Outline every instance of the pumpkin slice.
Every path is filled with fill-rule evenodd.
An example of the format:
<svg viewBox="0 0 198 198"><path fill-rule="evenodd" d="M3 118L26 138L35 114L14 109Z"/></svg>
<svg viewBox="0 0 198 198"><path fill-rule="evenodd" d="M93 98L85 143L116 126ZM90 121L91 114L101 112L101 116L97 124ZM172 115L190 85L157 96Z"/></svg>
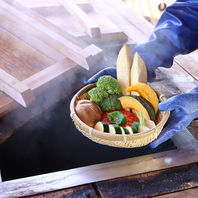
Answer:
<svg viewBox="0 0 198 198"><path fill-rule="evenodd" d="M127 92L135 91L139 93L140 95L141 96L149 101L152 105L155 111L156 114L158 110L158 107L159 101L158 97L156 93L151 86L147 85L149 84L138 82L140 83L137 83L131 86L126 89Z"/></svg>
<svg viewBox="0 0 198 198"><path fill-rule="evenodd" d="M137 98L130 96L123 96L119 98L119 99L121 103L123 108L126 109L132 109L137 111L138 112L142 112L145 119L151 120L151 118L146 108L150 108L144 104L141 103L143 102L140 102ZM139 97L141 96L137 96L135 97Z"/></svg>
<svg viewBox="0 0 198 198"><path fill-rule="evenodd" d="M152 105L149 101L142 97L141 96L131 95L131 97L132 97L139 101L146 109L150 117L150 120L155 121L155 116L156 118L155 111Z"/></svg>
<svg viewBox="0 0 198 198"><path fill-rule="evenodd" d="M126 92L126 88L130 86L131 84L131 76L130 76L132 64L133 60L132 53L130 49L127 45L124 45L121 49L118 55L117 60L117 64L116 68L117 74L117 79L121 86L123 96L124 95L130 94Z"/></svg>
<svg viewBox="0 0 198 198"><path fill-rule="evenodd" d="M133 85L139 82L146 83L147 83L147 70L146 66L144 62L138 53L136 52L134 56L133 61L131 72L131 85Z"/></svg>

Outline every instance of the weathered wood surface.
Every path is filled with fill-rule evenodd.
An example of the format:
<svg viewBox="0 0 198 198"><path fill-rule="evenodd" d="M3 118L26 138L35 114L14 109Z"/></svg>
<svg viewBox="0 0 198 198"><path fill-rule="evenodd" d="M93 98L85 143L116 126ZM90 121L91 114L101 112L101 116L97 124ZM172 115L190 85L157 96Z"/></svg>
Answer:
<svg viewBox="0 0 198 198"><path fill-rule="evenodd" d="M9 5L13 2L7 1L1 1L1 17L2 19L0 24L1 38L1 69L5 71L11 78L18 82L21 86L29 88L29 91L23 93L30 93L25 95L18 89L10 85L6 80L4 76L2 78L2 83L7 82L5 87L3 85L1 90L6 93L0 92L0 115L7 113L20 104L26 107L30 105L34 100L35 96L33 94L44 91L43 87L48 88L51 86L51 82L55 83L60 81L62 75L64 76L64 72L61 66L62 63L65 68L67 73L73 66L81 65L87 68L94 64L96 60L104 56L104 53L101 49L94 45L89 45L62 31L32 11L28 12L28 10L16 3L14 4L17 9ZM64 62L63 59L66 59L69 58L76 59L73 62L69 60ZM69 55L74 54L73 58ZM45 86L41 85L45 82ZM26 85L26 80L29 84ZM13 99L8 96L9 94ZM58 72L60 76L57 76ZM37 90L35 92L35 86Z"/></svg>
<svg viewBox="0 0 198 198"><path fill-rule="evenodd" d="M69 0L65 1L66 0L60 0L61 3L67 10L82 26L88 34L89 36L93 38L97 38L101 36L101 31L99 26L90 18L87 15L75 2Z"/></svg>
<svg viewBox="0 0 198 198"><path fill-rule="evenodd" d="M27 183L22 187L26 188L22 191L16 190L17 182L15 186L13 193L8 191L3 193L3 197L9 198L20 197L24 196L29 198L54 197L93 197L99 198L124 197L142 197L149 198L155 196L164 197L159 195L169 194L174 196L174 194L183 196L188 194L192 197L197 195L198 180L197 165L193 164L162 170L146 173L125 177L105 181L97 182L92 184L82 185L76 187L64 189L61 189L57 191L53 190L55 184L51 183L51 188L52 192L41 193L37 192L38 189L34 188L31 189L32 182L29 177L21 180L15 180L19 183L23 180ZM45 174L43 177L38 180L44 184L43 188L50 185L49 183L45 183ZM2 182L9 187L14 181L8 182ZM190 189L192 188L196 188L195 190L191 190L185 191L186 189ZM55 179L54 182L58 182ZM43 179L43 182L40 180ZM6 186L3 188L6 189Z"/></svg>
<svg viewBox="0 0 198 198"><path fill-rule="evenodd" d="M177 167L165 170L152 172L140 175L128 177L123 178L109 181L96 183L97 189L101 193L101 197L115 197L113 196L120 197L151 197L172 192L184 190L189 188L198 187L197 169L196 165L192 164L192 165Z"/></svg>
<svg viewBox="0 0 198 198"><path fill-rule="evenodd" d="M44 17L51 22L55 24L63 30L67 31L69 33L77 38L83 39L87 43L97 43L113 41L116 42L126 41L128 38L126 35L120 28L101 12L99 11L91 5L89 1L84 1L74 0L76 1L71 1L81 8L84 13L82 14L86 14L86 18L88 17L91 21L95 22L95 23L99 28L101 33L99 37L92 37L87 34L85 30L79 22L73 17L71 15L59 2L60 1L47 2L49 1L43 1L40 3L36 1L33 2L29 1L26 2L22 1L17 1L29 8L30 8ZM86 23L85 20L84 23Z"/></svg>
<svg viewBox="0 0 198 198"><path fill-rule="evenodd" d="M32 46L38 50L45 54L45 52L42 48L43 44L44 44L52 48L59 53L64 57L68 57L69 58L78 64L86 68L88 70L89 66L93 65L95 61L91 55L86 53L80 48L68 40L67 40L54 32L50 30L38 22L29 17L23 13L20 12L14 8L3 1L1 1L1 13L5 20L4 24L1 20L1 26L7 30L8 31L10 31L8 24L12 25L11 33L18 37L25 42L27 42ZM41 45L36 44L27 38L30 37L29 36L34 39L41 42ZM23 38L21 35L22 32L24 32L27 34L23 34Z"/></svg>
<svg viewBox="0 0 198 198"><path fill-rule="evenodd" d="M85 195L85 196L89 196L91 198L101 198L101 194L98 195L94 192L98 189L94 187L96 186L90 186L91 185L87 186L82 186L75 188L68 189L62 190L55 192L31 196L25 197L28 198L43 198L43 196L48 197L46 198L51 198L55 197L60 198L64 196L65 198L69 198L72 196L78 198L78 197L80 198ZM166 195L155 196L155 198L193 198L198 197L198 188L191 188L193 189L183 190L182 190L178 192L165 194ZM140 197L144 197L144 198L148 197L150 198L150 196L144 195L142 196L141 190L139 195L138 193L139 196L136 196L137 198ZM127 198L131 198L135 196L131 195L129 191ZM106 198L108 197L102 196L102 198ZM107 198L111 198L112 197L111 195ZM122 197L122 196L123 195L119 196ZM121 191L122 193L122 188ZM90 190L89 188L90 187ZM116 196L117 198L117 195Z"/></svg>
<svg viewBox="0 0 198 198"><path fill-rule="evenodd" d="M191 189L185 190L173 193L165 194L167 195L156 196L156 198L179 198L177 197L182 198L193 198L198 197L198 188L193 188Z"/></svg>
<svg viewBox="0 0 198 198"><path fill-rule="evenodd" d="M12 76L6 72L4 70L0 69L0 90L4 92L9 96L15 100L20 104L25 107L26 107L33 103L35 99L35 98L33 94L31 89L23 83L22 83Z"/></svg>

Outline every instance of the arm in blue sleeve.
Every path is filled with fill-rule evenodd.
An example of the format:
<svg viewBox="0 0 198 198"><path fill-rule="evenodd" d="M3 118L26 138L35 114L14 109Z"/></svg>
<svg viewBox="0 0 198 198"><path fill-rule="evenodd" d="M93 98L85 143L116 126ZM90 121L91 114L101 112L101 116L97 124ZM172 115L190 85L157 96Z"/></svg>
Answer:
<svg viewBox="0 0 198 198"><path fill-rule="evenodd" d="M155 72L154 72L157 67L164 67L169 68L172 66L174 57L179 54L187 54L197 49L198 47L198 0L192 0L194 1L188 0L178 0L173 4L166 8L155 27L147 43L138 44L133 50L133 53L138 52L144 61L147 67L148 71L148 78L151 82L155 77Z"/></svg>

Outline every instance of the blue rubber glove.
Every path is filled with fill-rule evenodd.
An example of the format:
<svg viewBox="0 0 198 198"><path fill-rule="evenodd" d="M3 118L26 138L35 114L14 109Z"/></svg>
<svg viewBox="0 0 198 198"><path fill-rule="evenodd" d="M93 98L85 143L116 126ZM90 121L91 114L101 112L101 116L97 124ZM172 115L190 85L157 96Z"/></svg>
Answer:
<svg viewBox="0 0 198 198"><path fill-rule="evenodd" d="M166 8L155 27L153 32L149 39L147 43L138 44L133 50L133 56L137 51L141 57L144 61L147 67L148 73L148 82L155 80L155 69L159 67L164 67L169 68L172 66L174 57L179 54L187 54L193 51L198 48L198 0L178 0L173 4Z"/></svg>
<svg viewBox="0 0 198 198"><path fill-rule="evenodd" d="M164 111L171 111L171 114L164 128L158 138L149 144L150 148L155 148L160 144L171 138L173 136L178 132L184 129L196 118L198 118L198 87L194 88L191 92L178 95L170 98L164 101L159 104L159 110Z"/></svg>
<svg viewBox="0 0 198 198"><path fill-rule="evenodd" d="M108 67L100 71L93 76L89 79L88 80L86 83L86 84L90 84L95 82L99 79L98 78L104 75L110 75L115 78L117 78L116 67Z"/></svg>

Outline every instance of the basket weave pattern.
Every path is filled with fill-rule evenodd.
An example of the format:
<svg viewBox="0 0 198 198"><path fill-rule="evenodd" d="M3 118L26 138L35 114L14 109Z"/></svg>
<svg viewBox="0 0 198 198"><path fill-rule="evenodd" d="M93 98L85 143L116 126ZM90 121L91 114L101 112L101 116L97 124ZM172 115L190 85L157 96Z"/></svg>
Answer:
<svg viewBox="0 0 198 198"><path fill-rule="evenodd" d="M168 119L170 112L166 111L162 112L159 111L156 117L156 127L146 132L139 133L135 134L125 135L111 134L95 130L84 123L79 119L75 112L75 106L76 102L80 99L82 99L82 96L86 94L87 91L95 86L95 85L92 84L85 87L78 92L73 98L70 104L70 109L71 113L70 115L77 129L85 136L91 140L100 144L106 145L114 147L127 148L132 148L144 146L148 144L157 138L166 122ZM166 100L165 99L165 97L159 93L158 94L160 101Z"/></svg>

